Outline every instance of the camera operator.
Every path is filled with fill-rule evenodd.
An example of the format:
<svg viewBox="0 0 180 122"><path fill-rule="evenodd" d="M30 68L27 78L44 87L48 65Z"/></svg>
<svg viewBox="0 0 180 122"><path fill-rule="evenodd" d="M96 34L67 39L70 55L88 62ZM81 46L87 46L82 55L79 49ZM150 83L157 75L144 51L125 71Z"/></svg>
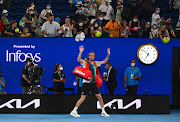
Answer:
<svg viewBox="0 0 180 122"><path fill-rule="evenodd" d="M23 93L23 94L27 94L28 91L30 86L31 86L31 81L29 79L29 75L28 71L29 65L32 61L32 59L28 57L26 60L26 65L22 68L21 75L21 85Z"/></svg>
<svg viewBox="0 0 180 122"><path fill-rule="evenodd" d="M0 94L7 94L5 90L4 89L5 85L6 87L5 80L2 76L1 78L1 71L0 73Z"/></svg>
<svg viewBox="0 0 180 122"><path fill-rule="evenodd" d="M53 75L53 79L54 83L53 87L55 95L56 94L63 94L64 90L65 76L64 72L63 71L63 66L62 68L61 64L56 64L55 67Z"/></svg>

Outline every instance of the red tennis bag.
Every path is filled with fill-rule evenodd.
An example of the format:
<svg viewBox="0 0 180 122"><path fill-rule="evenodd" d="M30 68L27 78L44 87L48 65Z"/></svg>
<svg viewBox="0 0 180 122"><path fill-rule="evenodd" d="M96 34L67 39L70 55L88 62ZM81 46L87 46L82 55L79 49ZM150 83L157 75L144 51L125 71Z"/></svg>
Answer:
<svg viewBox="0 0 180 122"><path fill-rule="evenodd" d="M84 68L80 66L77 66L74 70L73 72L75 75L87 80L90 81L92 77L92 72L88 69Z"/></svg>

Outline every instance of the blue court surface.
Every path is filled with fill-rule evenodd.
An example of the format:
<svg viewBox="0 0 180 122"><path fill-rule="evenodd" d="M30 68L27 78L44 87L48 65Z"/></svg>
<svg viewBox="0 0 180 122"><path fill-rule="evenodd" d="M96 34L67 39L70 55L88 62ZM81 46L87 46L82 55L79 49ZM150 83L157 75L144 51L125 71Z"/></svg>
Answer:
<svg viewBox="0 0 180 122"><path fill-rule="evenodd" d="M130 122L180 122L180 110L171 110L171 114L116 114L110 115L110 117L109 118L101 117L100 114L79 114L82 116L79 118L75 118L71 116L68 114L0 114L0 122L108 122Z"/></svg>

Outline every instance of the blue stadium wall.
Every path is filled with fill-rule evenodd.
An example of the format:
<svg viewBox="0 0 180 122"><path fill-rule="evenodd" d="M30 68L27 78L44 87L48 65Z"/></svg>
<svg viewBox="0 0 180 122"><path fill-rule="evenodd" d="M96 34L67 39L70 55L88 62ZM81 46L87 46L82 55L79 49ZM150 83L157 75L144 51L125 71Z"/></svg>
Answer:
<svg viewBox="0 0 180 122"><path fill-rule="evenodd" d="M20 86L21 76L21 70L24 65L25 54L33 58L45 69L44 73L47 77L47 79L42 76L42 80L41 84L49 87L53 87L53 83L52 76L54 69L55 64L58 63L62 64L66 76L66 80L65 87L71 88L75 88L75 94L79 93L78 92L78 87L72 86L76 76L71 73L76 66L81 65L77 62L77 58L79 51L79 45L85 45L85 50L83 53L82 58L86 58L89 51L94 51L96 54L96 60L98 61L102 60L106 57L107 53L107 47L111 48L111 55L109 60L112 64L117 70L117 76L118 86L115 91L115 94L120 94L122 95L126 93L124 86L124 72L126 68L130 66L131 59L135 59L137 62L136 66L140 68L142 73L142 79L139 81L138 94L143 95L145 90L149 90L149 94L168 94L170 97L170 102L172 105L172 47L180 47L180 39L171 39L170 43L164 45L160 39L133 39L114 38L116 39L108 38L87 38L82 42L75 42L74 38L0 38L1 43L0 46L0 60L2 75L5 78L7 86L5 88L8 94L22 94L22 90ZM137 51L140 46L146 43L152 43L158 48L159 52L159 57L156 63L152 65L144 65L139 62L137 58ZM30 45L30 48L17 48L13 45ZM100 89L100 91L103 95L105 92L105 83L103 85ZM105 65L101 65L101 74L103 73Z"/></svg>

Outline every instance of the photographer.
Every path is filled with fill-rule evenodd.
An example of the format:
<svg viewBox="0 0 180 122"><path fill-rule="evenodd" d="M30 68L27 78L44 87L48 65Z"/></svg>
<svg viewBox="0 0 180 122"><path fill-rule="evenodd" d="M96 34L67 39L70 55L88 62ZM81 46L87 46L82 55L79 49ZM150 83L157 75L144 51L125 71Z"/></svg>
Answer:
<svg viewBox="0 0 180 122"><path fill-rule="evenodd" d="M65 76L64 72L63 71L63 66L62 68L61 64L56 64L55 67L53 75L53 79L54 83L53 87L55 95L56 94L63 94L64 90Z"/></svg>
<svg viewBox="0 0 180 122"><path fill-rule="evenodd" d="M31 83L30 79L29 81L29 76L28 71L29 65L32 61L32 59L28 57L26 60L26 65L22 68L21 75L21 85L23 93L23 94L27 94L28 91L30 86L32 85L30 85Z"/></svg>
<svg viewBox="0 0 180 122"><path fill-rule="evenodd" d="M0 73L0 94L7 94L5 90L4 89L5 85L6 87L5 80L2 76L1 78L1 71Z"/></svg>

